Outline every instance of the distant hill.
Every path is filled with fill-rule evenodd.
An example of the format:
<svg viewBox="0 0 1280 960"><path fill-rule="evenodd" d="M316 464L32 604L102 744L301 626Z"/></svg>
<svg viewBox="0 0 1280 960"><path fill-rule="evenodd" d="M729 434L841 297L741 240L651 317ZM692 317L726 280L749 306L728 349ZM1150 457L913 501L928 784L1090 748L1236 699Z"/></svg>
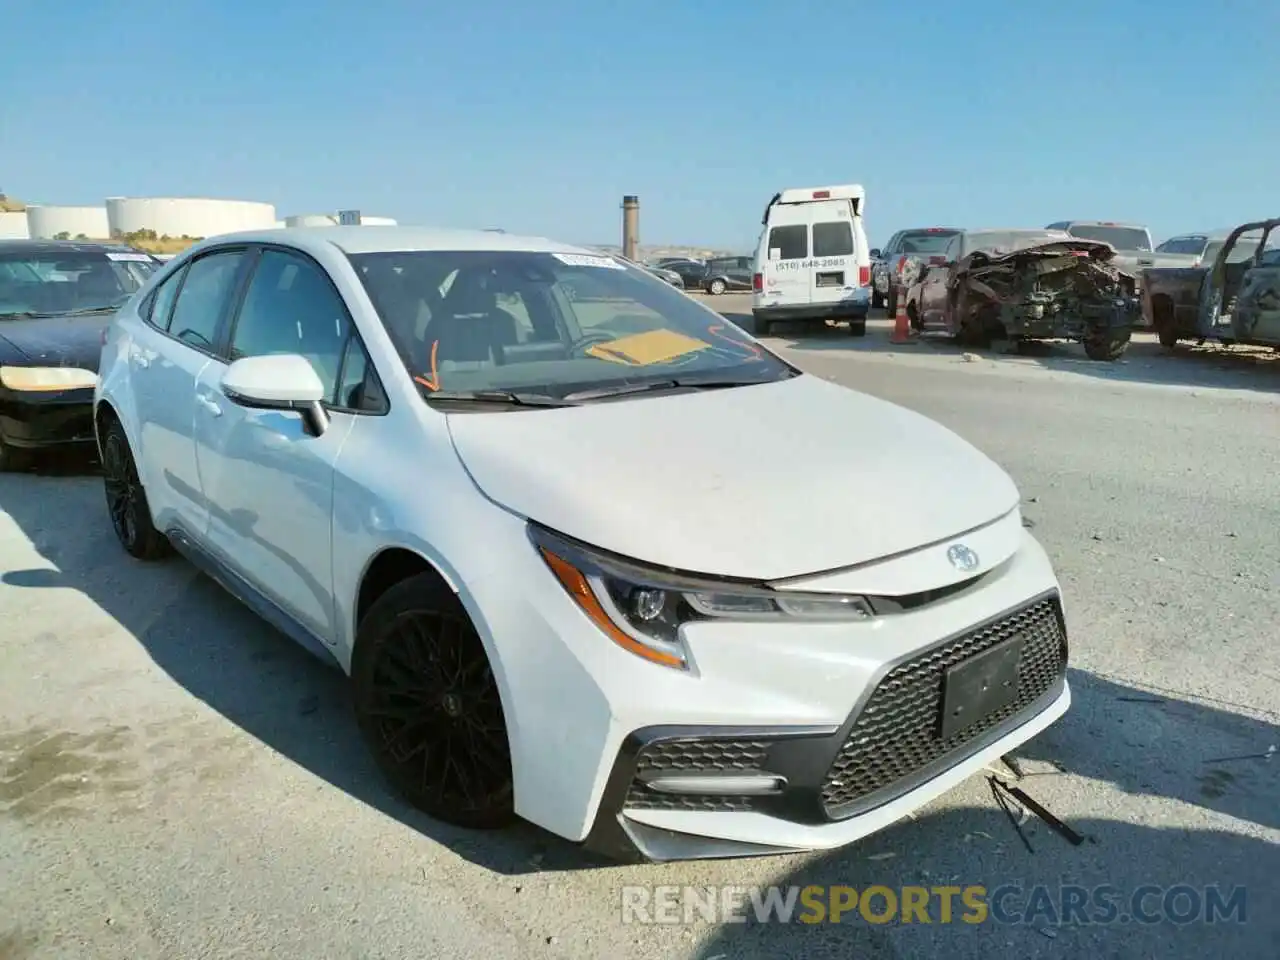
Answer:
<svg viewBox="0 0 1280 960"><path fill-rule="evenodd" d="M21 201L11 198L0 192L0 212L24 212L27 206Z"/></svg>

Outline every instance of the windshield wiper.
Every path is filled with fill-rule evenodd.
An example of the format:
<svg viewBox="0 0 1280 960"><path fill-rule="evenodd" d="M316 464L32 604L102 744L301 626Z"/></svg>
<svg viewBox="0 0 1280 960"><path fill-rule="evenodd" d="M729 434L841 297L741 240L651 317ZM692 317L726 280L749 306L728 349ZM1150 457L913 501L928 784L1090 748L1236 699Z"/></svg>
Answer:
<svg viewBox="0 0 1280 960"><path fill-rule="evenodd" d="M452 402L464 402L502 404L514 406L547 407L562 407L576 405L571 401L543 394L491 390L473 391L454 391L439 390L426 392L426 398L430 401L438 400Z"/></svg>
<svg viewBox="0 0 1280 960"><path fill-rule="evenodd" d="M65 311L24 311L0 313L0 319L42 319L110 313L116 312L119 308L118 306L98 306Z"/></svg>
<svg viewBox="0 0 1280 960"><path fill-rule="evenodd" d="M80 308L68 311L62 314L55 314L66 316L75 316L117 312L120 308L119 305L104 305L100 306Z"/></svg>
<svg viewBox="0 0 1280 960"><path fill-rule="evenodd" d="M685 389L695 390L712 389L723 389L771 382L766 380L750 379L713 379L675 378L639 383L627 383L590 389L569 394L564 398L569 401L583 401L623 396L649 392Z"/></svg>

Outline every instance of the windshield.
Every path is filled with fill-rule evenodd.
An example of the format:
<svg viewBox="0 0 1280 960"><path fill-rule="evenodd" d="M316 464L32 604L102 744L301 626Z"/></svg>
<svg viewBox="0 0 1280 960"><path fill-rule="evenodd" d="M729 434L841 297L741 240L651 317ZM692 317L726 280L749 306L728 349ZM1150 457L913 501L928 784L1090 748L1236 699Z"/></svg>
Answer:
<svg viewBox="0 0 1280 960"><path fill-rule="evenodd" d="M351 260L406 367L426 395L503 391L563 398L582 391L660 383L671 380L758 383L793 376L793 369L759 346L727 320L648 273L608 256L502 251L352 253Z"/></svg>
<svg viewBox="0 0 1280 960"><path fill-rule="evenodd" d="M1070 227L1068 232L1081 239L1095 240L1107 243L1119 251L1132 251L1151 252L1150 239L1146 230L1139 228L1078 224Z"/></svg>
<svg viewBox="0 0 1280 960"><path fill-rule="evenodd" d="M950 240L958 231L951 231L939 230L918 233L912 232L903 235L900 241L902 254L940 254L944 252Z"/></svg>
<svg viewBox="0 0 1280 960"><path fill-rule="evenodd" d="M966 241L966 252L982 251L989 254L1001 255L1038 245L1066 239L1061 232L1044 230L1030 231L1007 230L1005 231L979 231L968 234Z"/></svg>
<svg viewBox="0 0 1280 960"><path fill-rule="evenodd" d="M146 254L102 251L46 251L36 252L0 252L0 317L27 314L54 315L117 307L142 286L159 264Z"/></svg>
<svg viewBox="0 0 1280 960"><path fill-rule="evenodd" d="M1242 236L1233 246L1227 257L1227 262L1232 263L1244 262L1253 258L1257 250L1260 240L1255 231L1252 238ZM1204 251L1201 261L1205 266L1211 266L1216 260L1225 242L1224 238L1223 240L1210 241Z"/></svg>

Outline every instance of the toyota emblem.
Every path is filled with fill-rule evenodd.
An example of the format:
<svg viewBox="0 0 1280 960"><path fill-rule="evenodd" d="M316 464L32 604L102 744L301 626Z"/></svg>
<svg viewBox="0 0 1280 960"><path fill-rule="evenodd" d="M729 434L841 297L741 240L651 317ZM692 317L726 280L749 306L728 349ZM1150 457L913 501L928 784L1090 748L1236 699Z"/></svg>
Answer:
<svg viewBox="0 0 1280 960"><path fill-rule="evenodd" d="M978 567L980 562L979 556L975 551L963 544L955 544L948 549L947 558L953 567L962 572L972 571Z"/></svg>

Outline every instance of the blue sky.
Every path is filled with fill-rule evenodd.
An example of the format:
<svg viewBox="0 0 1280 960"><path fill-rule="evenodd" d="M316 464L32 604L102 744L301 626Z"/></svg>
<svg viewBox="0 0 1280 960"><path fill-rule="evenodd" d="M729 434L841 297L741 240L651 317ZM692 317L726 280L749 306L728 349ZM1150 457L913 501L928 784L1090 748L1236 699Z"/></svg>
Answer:
<svg viewBox="0 0 1280 960"><path fill-rule="evenodd" d="M860 181L867 187L867 229L874 243L905 225L1034 226L1069 217L1145 221L1157 236L1277 215L1276 163L1280 148L1274 53L1280 18L1277 0L1139 0L914 4L686 0L682 4L493 0L459 3L298 0L37 3L0 0L6 42L0 72L0 189L31 203L97 203L109 195L201 195L271 201L280 216L350 207L409 223L503 228L585 243L618 242L622 194L641 196L641 242L752 247L766 200L783 187Z"/></svg>

